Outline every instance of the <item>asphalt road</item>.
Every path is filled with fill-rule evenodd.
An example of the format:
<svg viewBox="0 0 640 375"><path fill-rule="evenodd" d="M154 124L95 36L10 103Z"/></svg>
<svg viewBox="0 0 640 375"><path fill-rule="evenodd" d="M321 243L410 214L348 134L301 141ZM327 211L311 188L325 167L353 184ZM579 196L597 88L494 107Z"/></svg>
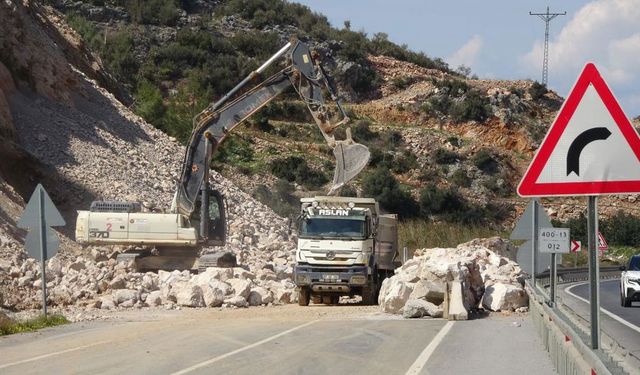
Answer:
<svg viewBox="0 0 640 375"><path fill-rule="evenodd" d="M374 310L352 311L350 307L333 307L334 311L287 306L262 310L263 314L248 316L242 312L238 315L207 310L182 311L156 318L134 317L123 321L74 324L47 329L41 332L0 337L0 373L5 374L213 374L455 374L462 373L485 374L528 373L535 368L535 374L555 374L548 354L544 351L528 317L520 315L506 316L498 315L470 321L452 322L436 319L405 320L378 313Z"/></svg>
<svg viewBox="0 0 640 375"><path fill-rule="evenodd" d="M600 299L601 307L618 316L630 323L636 326L640 329L640 302L633 302L631 307L622 307L620 301L620 280L608 280L600 282ZM589 300L589 283L585 284L578 284L569 290L575 294L585 299Z"/></svg>
<svg viewBox="0 0 640 375"><path fill-rule="evenodd" d="M633 365L640 367L640 304L634 302L631 307L622 307L620 303L619 280L614 280L600 281L600 291L601 311L600 318L601 330L617 342L621 346L628 351L631 356L630 360ZM574 312L580 316L588 322L590 320L589 293L589 285L587 281L569 286L559 286L560 296L564 304L571 308Z"/></svg>

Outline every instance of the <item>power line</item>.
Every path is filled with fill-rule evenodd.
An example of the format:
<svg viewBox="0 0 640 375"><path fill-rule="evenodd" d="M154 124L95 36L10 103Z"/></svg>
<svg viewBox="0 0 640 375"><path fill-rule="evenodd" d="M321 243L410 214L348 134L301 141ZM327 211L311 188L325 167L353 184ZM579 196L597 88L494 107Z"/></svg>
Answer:
<svg viewBox="0 0 640 375"><path fill-rule="evenodd" d="M529 15L537 16L542 19L545 23L545 34L544 55L543 62L542 83L547 87L548 77L548 51L549 29L549 22L558 16L566 15L566 11L562 13L549 13L549 8L547 5L546 13L535 13L529 12Z"/></svg>

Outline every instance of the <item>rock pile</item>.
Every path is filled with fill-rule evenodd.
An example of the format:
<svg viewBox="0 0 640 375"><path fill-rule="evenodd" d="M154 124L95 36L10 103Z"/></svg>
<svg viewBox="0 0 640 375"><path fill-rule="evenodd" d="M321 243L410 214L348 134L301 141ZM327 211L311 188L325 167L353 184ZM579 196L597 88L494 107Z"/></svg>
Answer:
<svg viewBox="0 0 640 375"><path fill-rule="evenodd" d="M463 293L465 306L468 310L481 307L493 311L514 310L528 305L528 297L523 287L523 275L519 266L507 257L514 254L512 245L501 239L496 237L491 239L471 241L454 248L419 249L412 259L408 260L392 277L384 280L379 297L379 303L382 310L387 313L402 314L406 317L441 316L447 281L461 281L464 287Z"/></svg>
<svg viewBox="0 0 640 375"><path fill-rule="evenodd" d="M38 83L33 92L20 85L18 90L3 88L19 146L47 168L48 175L28 177L41 181L68 222L61 235L61 246L50 276L52 304L81 304L96 300L112 301L114 306L134 306L146 303L147 294L159 291L166 284L168 290L173 290L173 282L152 281L159 277L134 272L131 268L116 264L113 255L122 248L82 248L72 241L76 210L88 209L92 200L140 201L148 211L163 211L169 208L183 161L184 147L173 138L156 129L134 114L98 83L92 79L93 75L83 69L96 63L89 54L68 52L78 44L66 39L74 35L61 33L61 27L44 29L36 19L52 16L40 6L26 9L21 1L0 4L0 11L7 20L19 20L29 26L17 27L10 23L0 30L11 29L8 35L0 37L0 43L14 70L27 72L29 81ZM291 237L285 220L213 171L212 182L226 197L229 234L225 251L233 252L247 274L227 276L213 287L204 287L186 275L169 279L177 282L175 292L158 296L162 304L206 305L220 296L223 305L266 304L292 300L292 285L285 280L291 275L295 237ZM38 289L40 271L34 262L26 259L23 245L25 232L16 228L15 224L25 203L0 176L0 292L6 308L18 309L39 306ZM236 294L233 279L247 280L249 291ZM22 186L23 197L31 191L28 186ZM8 73L1 68L0 77ZM57 47L64 44L64 52Z"/></svg>
<svg viewBox="0 0 640 375"><path fill-rule="evenodd" d="M242 267L228 268L208 268L204 273L192 274L187 271L165 271L141 273L133 271L133 263L117 262L114 258L116 253L108 255L98 248L91 248L91 257L78 257L69 263L56 256L47 261L46 277L50 304L58 306L75 305L79 307L107 309L122 308L162 307L173 308L178 306L193 307L241 307L292 303L298 300L295 285L288 279L279 279L273 270L266 268L253 273ZM24 309L38 308L41 300L41 276L40 265L32 259L21 259L0 261L0 274L8 275L8 293L0 294L0 299L5 307ZM17 267L16 260L22 264Z"/></svg>

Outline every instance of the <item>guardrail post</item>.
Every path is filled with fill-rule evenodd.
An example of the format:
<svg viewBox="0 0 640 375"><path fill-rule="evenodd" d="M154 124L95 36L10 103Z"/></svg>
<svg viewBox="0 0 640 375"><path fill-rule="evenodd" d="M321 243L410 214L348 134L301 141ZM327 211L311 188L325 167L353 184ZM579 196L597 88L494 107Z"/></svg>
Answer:
<svg viewBox="0 0 640 375"><path fill-rule="evenodd" d="M534 199L533 208L532 213L533 211L532 230L532 250L533 248L532 255L532 284L536 287L536 276L535 276L538 271L538 261L537 257L538 245L538 228L539 224L538 219L538 212L539 208L538 201Z"/></svg>

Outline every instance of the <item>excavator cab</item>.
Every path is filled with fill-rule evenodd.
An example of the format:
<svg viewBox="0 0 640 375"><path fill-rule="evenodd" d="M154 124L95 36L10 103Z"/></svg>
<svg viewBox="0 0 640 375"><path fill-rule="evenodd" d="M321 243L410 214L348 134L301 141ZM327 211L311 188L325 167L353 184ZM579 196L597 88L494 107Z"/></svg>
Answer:
<svg viewBox="0 0 640 375"><path fill-rule="evenodd" d="M226 208L223 195L218 191L213 189L209 189L208 222L209 220L208 229L207 244L214 246L223 246L226 242Z"/></svg>

